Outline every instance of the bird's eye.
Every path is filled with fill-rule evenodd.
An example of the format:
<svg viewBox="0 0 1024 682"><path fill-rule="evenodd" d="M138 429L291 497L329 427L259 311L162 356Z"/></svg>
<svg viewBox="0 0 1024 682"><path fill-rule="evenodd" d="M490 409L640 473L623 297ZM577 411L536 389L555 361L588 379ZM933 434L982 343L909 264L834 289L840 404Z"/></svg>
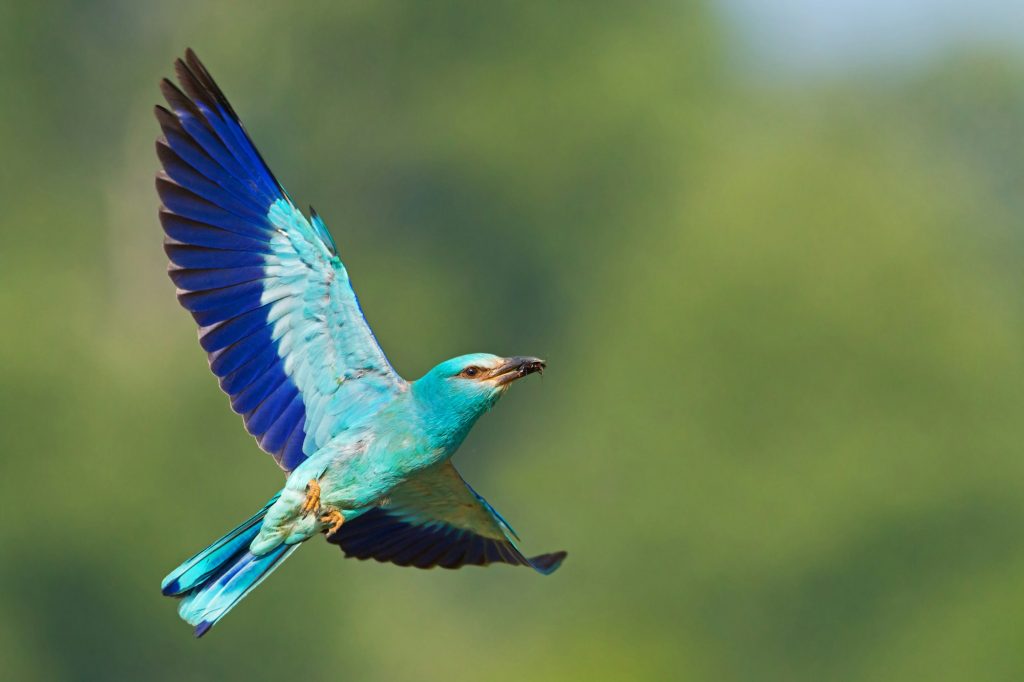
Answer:
<svg viewBox="0 0 1024 682"><path fill-rule="evenodd" d="M474 378L479 375L481 370L474 366L472 366L465 369L461 372L462 376L469 378Z"/></svg>

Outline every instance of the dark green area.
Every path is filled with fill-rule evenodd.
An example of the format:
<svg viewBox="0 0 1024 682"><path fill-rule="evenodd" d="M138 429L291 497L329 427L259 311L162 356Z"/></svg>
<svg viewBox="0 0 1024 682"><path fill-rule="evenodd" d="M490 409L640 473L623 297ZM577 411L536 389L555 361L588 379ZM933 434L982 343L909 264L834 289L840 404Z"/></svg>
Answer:
<svg viewBox="0 0 1024 682"><path fill-rule="evenodd" d="M1024 194L1024 64L999 54L951 54L903 73L871 73L825 82L756 82L737 69L739 45L709 12L692 3L330 2L258 10L235 2L138 3L109 1L0 4L0 235L0 462L0 657L3 679L686 680L1018 680L1024 678ZM300 203L313 203L331 228L377 335L399 371L412 379L445 357L469 351L542 355L551 367L544 377L523 382L478 427L456 460L466 476L520 530L526 551L569 550L566 565L550 579L506 567L425 572L344 560L335 547L312 542L200 643L157 590L166 571L256 509L280 485L280 473L248 437L220 394L166 276L153 190L156 84L187 44L193 46L218 78L276 173Z"/></svg>

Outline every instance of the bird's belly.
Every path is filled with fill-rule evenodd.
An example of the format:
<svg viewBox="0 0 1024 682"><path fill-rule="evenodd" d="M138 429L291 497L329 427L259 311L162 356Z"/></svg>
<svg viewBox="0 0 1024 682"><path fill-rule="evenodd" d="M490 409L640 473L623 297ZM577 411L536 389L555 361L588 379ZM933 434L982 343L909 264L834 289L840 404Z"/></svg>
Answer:
<svg viewBox="0 0 1024 682"><path fill-rule="evenodd" d="M396 486L401 484L420 471L435 464L450 454L442 451L430 451L417 447L416 439L410 438L379 439L358 456L333 458L327 465L320 479L322 500L327 504L337 507L343 511L369 508L376 505Z"/></svg>
<svg viewBox="0 0 1024 682"><path fill-rule="evenodd" d="M339 463L335 466L329 466L321 478L321 498L326 504L337 507L343 511L361 509L375 505L395 487L419 470L390 461L374 461L370 457L359 461Z"/></svg>
<svg viewBox="0 0 1024 682"><path fill-rule="evenodd" d="M306 496L306 485L315 479L320 487L320 507L332 507L340 511L346 519L351 519L382 502L392 489L420 471L447 457L450 453L439 451L426 451L406 446L404 441L378 442L374 445L391 447L366 447L365 443L321 452L308 459L291 473L279 499L268 511L263 529L250 548L256 553L268 551L281 542L290 544L308 539L318 531L315 515L302 515L300 511Z"/></svg>

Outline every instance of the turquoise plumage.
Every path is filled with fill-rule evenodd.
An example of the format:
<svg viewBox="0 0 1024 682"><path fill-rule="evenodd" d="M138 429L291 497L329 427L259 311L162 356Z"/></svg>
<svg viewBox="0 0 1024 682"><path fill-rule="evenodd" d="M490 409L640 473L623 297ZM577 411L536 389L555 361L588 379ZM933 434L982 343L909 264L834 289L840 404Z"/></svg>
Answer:
<svg viewBox="0 0 1024 682"><path fill-rule="evenodd" d="M170 108L155 108L163 134L156 147L163 169L156 180L170 276L177 287L179 302L194 316L211 368L250 433L287 473L285 485L255 515L172 571L162 582L163 594L180 598L179 614L202 636L305 541L322 532L348 556L423 568L504 563L528 566L545 575L554 571L565 557L564 551L528 558L517 548L518 537L506 521L463 480L449 460L479 417L493 406L514 380L544 369L539 358L468 354L441 363L416 382L407 382L394 371L366 323L333 239L315 210L307 221L269 170L226 98L192 51L174 64L181 88L165 79L160 86Z"/></svg>

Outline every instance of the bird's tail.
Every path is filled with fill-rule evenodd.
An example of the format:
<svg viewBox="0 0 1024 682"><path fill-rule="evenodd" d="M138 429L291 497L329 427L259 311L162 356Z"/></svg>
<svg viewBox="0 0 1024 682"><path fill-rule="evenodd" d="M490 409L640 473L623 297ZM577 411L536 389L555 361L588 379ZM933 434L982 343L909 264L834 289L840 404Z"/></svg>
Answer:
<svg viewBox="0 0 1024 682"><path fill-rule="evenodd" d="M262 555L254 555L249 550L249 545L259 532L268 509L279 498L277 494L253 516L212 544L180 565L163 580L161 588L163 595L182 598L178 613L184 620L195 627L195 636L201 637L294 551L299 545L280 545Z"/></svg>

